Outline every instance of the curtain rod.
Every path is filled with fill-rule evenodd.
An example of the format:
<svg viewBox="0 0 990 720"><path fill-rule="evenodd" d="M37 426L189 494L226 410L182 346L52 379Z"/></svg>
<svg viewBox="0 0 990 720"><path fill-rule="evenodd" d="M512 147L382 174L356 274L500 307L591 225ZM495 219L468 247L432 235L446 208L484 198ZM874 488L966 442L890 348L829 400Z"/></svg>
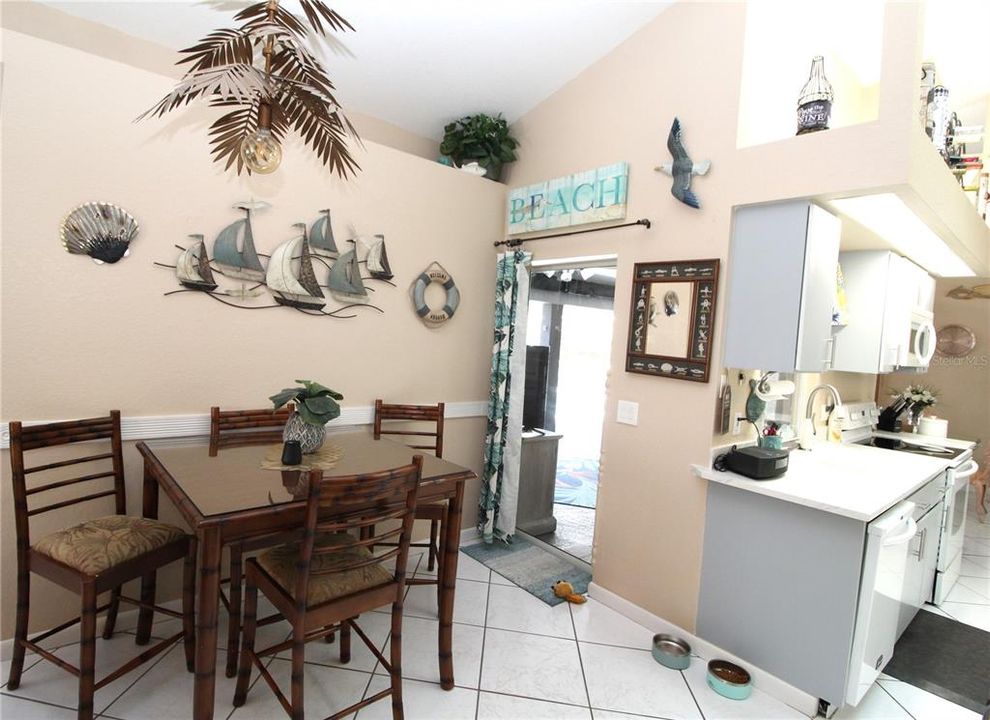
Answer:
<svg viewBox="0 0 990 720"><path fill-rule="evenodd" d="M635 221L617 225L565 232L532 237L520 238L513 238L495 242L492 244L496 247L504 245L510 247L517 247L525 242L568 236L614 229L633 226L642 225L649 229L653 223L648 219L643 218Z"/></svg>

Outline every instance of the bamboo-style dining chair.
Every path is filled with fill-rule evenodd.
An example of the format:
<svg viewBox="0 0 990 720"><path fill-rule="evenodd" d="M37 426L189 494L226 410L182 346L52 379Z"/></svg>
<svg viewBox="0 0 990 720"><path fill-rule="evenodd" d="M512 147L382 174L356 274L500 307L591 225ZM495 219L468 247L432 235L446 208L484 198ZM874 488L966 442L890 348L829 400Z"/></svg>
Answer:
<svg viewBox="0 0 990 720"><path fill-rule="evenodd" d="M305 475L307 502L301 542L279 546L246 561L246 599L244 634L233 705L244 705L252 670L255 665L292 720L304 720L304 678L305 644L340 629L340 662L347 663L350 658L350 630L356 632L390 675L390 687L332 715L328 720L347 717L362 708L391 694L393 720L402 720L401 645L405 570L415 513L417 493L422 471L422 455L416 455L410 465L364 475L325 478L320 470ZM259 588L292 627L292 638L259 651L254 649ZM357 615L391 603L390 659L386 659L355 621ZM291 695L287 699L260 658L292 648ZM357 540L339 541L349 531L362 531L383 524L391 529ZM395 543L386 551L374 555L374 546ZM394 560L392 570L383 566Z"/></svg>
<svg viewBox="0 0 990 720"><path fill-rule="evenodd" d="M193 621L196 549L196 539L177 527L155 520L127 515L119 411L114 410L104 417L24 426L18 420L10 423L10 446L17 545L17 604L13 653L7 688L15 691L20 684L27 649L78 677L78 719L92 719L94 692L152 658L184 637L187 668L192 672L195 646ZM107 611L102 637L112 638L121 601L183 619L182 631L154 645L98 681L95 677L96 614ZM31 572L81 595L81 617L29 639L27 634L30 606ZM121 585L130 580L152 576L161 566L185 558L181 614L155 605L143 586L140 601L121 595ZM31 521L34 516L112 496L116 514L94 518L32 540ZM78 668L38 646L39 642L79 621L80 625L80 658ZM45 448L109 440L109 449L91 447L67 459L68 452L34 454ZM112 478L112 488L77 495L78 485ZM97 595L109 590L110 602L97 608ZM46 494L48 504L30 507L40 494ZM85 465L82 475L65 476L80 471L75 465ZM28 475L41 479L28 487ZM41 464L26 465L29 452L33 463L41 459ZM149 640L138 635L137 642L142 645ZM101 486L87 485L91 491Z"/></svg>
<svg viewBox="0 0 990 720"><path fill-rule="evenodd" d="M443 452L444 420L445 404L441 402L435 405L388 404L376 398L374 420L374 439L389 435L428 439L418 440L419 444L409 444L413 449L431 450L436 457L442 458ZM420 504L416 511L416 519L430 521L430 540L425 543L411 543L412 547L428 547L428 568L431 572L443 559L444 532L447 518L447 502L440 502ZM440 589L438 579L412 578L407 580L407 584L435 584Z"/></svg>
<svg viewBox="0 0 990 720"><path fill-rule="evenodd" d="M282 431L290 413L288 408L280 409L223 410L214 405L211 409L210 443L209 454L213 458L224 448L274 444L282 442ZM243 553L266 548L289 541L293 535L281 533L267 535L229 545L229 578L223 582L228 585L228 594L221 593L221 601L228 612L228 628L226 676L232 678L236 674L241 632L242 604Z"/></svg>

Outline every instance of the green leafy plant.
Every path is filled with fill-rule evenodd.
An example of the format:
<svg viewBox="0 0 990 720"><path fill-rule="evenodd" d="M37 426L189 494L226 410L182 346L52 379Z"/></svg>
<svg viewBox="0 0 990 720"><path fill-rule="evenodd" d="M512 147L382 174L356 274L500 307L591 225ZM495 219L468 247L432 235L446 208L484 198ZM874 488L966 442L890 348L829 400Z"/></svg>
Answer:
<svg viewBox="0 0 990 720"><path fill-rule="evenodd" d="M515 150L519 143L509 134L508 122L499 114L494 117L484 114L475 114L460 119L445 126L445 134L440 146L440 152L452 158L457 165L474 162L485 168L487 177L497 177L503 164L515 161L517 158Z"/></svg>
<svg viewBox="0 0 990 720"><path fill-rule="evenodd" d="M341 411L338 401L343 399L343 395L318 383L306 380L294 380L303 387L295 388L285 388L269 398L273 403L275 411L291 402L295 402L295 408L303 422L311 425L322 426L339 416Z"/></svg>

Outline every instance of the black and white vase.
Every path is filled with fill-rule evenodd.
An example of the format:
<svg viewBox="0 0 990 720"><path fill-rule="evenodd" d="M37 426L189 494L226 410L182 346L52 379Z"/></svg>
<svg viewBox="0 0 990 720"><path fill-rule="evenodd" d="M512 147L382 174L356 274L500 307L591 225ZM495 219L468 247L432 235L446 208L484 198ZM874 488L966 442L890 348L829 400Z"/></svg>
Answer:
<svg viewBox="0 0 990 720"><path fill-rule="evenodd" d="M297 440L304 454L310 454L316 452L322 445L325 439L325 426L317 426L304 422L298 412L292 411L284 427L283 434L283 441Z"/></svg>

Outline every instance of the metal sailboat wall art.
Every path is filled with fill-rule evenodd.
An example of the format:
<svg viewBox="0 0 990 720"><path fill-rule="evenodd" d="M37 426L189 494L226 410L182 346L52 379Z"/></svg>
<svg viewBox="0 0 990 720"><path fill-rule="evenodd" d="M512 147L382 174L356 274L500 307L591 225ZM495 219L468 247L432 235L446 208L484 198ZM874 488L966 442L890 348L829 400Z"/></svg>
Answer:
<svg viewBox="0 0 990 720"><path fill-rule="evenodd" d="M269 256L256 250L251 211L271 207L265 202L245 202L233 206L246 214L224 227L214 239L211 261L203 234L189 234L191 242L187 247L176 245L180 253L175 265L154 263L161 267L172 268L182 289L166 292L165 296L194 291L228 306L249 309L288 307L307 314L341 318L356 318L355 308L367 308L383 313L380 308L368 302L369 292L376 290L365 282L379 282L394 287L383 235L374 235L371 241L350 239L351 248L342 253L338 250L332 227L330 210L325 208L311 225L296 223L293 237L277 246ZM314 264L328 268L327 284L322 286L318 280ZM359 260L358 248L368 250L364 260ZM273 304L262 304L266 289ZM368 277L362 277L361 264L367 265ZM336 300L337 307L328 305L330 296Z"/></svg>
<svg viewBox="0 0 990 720"><path fill-rule="evenodd" d="M294 226L301 229L301 234L277 247L271 254L265 278L266 284L276 303L292 307L318 309L325 305L324 297L313 270L310 250L306 235L306 224L299 223ZM292 270L298 256L298 271Z"/></svg>

